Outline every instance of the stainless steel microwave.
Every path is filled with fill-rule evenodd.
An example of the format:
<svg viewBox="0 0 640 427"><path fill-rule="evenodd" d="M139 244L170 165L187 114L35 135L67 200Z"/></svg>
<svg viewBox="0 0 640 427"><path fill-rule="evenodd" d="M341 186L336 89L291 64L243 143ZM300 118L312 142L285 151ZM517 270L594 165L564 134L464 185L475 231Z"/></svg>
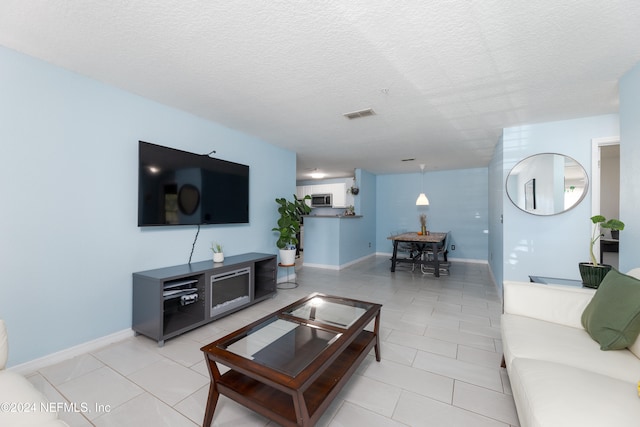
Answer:
<svg viewBox="0 0 640 427"><path fill-rule="evenodd" d="M314 207L332 207L332 194L312 194L311 197L311 206Z"/></svg>

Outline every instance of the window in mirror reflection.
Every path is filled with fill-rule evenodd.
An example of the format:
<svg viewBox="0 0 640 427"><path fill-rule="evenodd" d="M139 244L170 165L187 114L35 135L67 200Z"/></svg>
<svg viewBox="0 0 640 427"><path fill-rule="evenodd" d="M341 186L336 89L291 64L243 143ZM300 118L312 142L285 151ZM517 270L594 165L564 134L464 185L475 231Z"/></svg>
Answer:
<svg viewBox="0 0 640 427"><path fill-rule="evenodd" d="M561 213L574 207L581 202L587 193L588 183L588 178L585 170L577 161L568 156L552 153L543 153L527 157L514 166L507 177L506 186L507 194L514 205L526 212L537 215L552 215Z"/></svg>

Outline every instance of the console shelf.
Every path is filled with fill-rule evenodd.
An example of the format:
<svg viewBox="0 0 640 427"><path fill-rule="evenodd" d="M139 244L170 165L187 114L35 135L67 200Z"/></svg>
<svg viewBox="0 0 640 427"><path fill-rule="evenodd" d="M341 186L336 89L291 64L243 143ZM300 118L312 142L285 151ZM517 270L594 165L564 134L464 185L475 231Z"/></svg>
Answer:
<svg viewBox="0 0 640 427"><path fill-rule="evenodd" d="M166 340L203 325L275 295L276 291L276 256L272 254L256 253L249 253L225 258L223 263L205 261L133 273L133 298L132 329L138 334L144 335L157 341L161 347ZM213 299L212 290L212 276L249 268L250 272L244 280L248 288L242 304L229 304L229 310L211 315L211 307Z"/></svg>

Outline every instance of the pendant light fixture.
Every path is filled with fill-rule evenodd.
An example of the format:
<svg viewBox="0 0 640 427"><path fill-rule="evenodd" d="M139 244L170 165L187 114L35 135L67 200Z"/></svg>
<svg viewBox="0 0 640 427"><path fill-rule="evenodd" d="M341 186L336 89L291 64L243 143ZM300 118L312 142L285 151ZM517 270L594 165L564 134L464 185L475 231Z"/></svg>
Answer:
<svg viewBox="0 0 640 427"><path fill-rule="evenodd" d="M420 164L421 173L422 177L422 191L419 195L416 201L416 205L419 206L425 206L429 205L429 201L424 192L424 172L425 164Z"/></svg>

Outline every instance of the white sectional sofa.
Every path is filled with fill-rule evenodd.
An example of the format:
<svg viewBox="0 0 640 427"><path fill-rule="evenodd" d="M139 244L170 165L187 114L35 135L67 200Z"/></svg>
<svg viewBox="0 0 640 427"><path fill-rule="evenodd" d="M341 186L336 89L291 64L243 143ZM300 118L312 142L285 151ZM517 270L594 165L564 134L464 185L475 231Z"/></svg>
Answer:
<svg viewBox="0 0 640 427"><path fill-rule="evenodd" d="M568 286L506 281L504 285L504 312L501 321L504 358L510 381L521 427L579 427L640 426L640 398L638 394L638 383L640 379L640 338L627 348L603 351L600 346L583 327L581 319L584 311L594 296L596 290ZM640 268L628 273L634 277L640 277Z"/></svg>
<svg viewBox="0 0 640 427"><path fill-rule="evenodd" d="M0 318L0 426L23 427L35 426L42 427L69 427L66 423L58 419L56 412L49 410L50 406L47 399L24 377L14 372L5 369L8 357L8 339L4 321Z"/></svg>

